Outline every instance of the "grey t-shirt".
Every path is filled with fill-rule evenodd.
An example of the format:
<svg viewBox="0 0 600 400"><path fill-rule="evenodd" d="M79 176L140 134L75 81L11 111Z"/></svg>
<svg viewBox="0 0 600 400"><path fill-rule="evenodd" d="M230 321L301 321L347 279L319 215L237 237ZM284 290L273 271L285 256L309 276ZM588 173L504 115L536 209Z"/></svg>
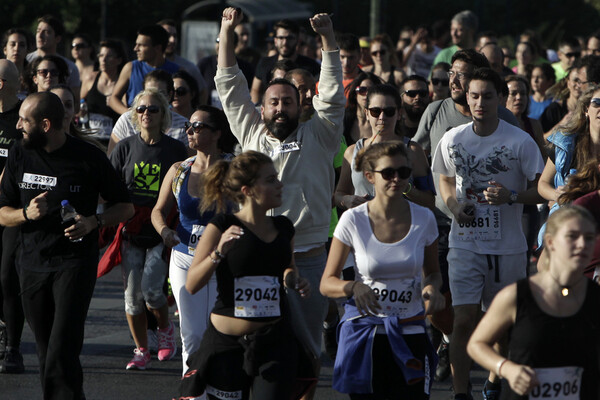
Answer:
<svg viewBox="0 0 600 400"><path fill-rule="evenodd" d="M472 117L464 115L458 111L452 98L436 101L429 104L422 117L416 134L412 139L422 146L426 153L433 155L441 139L446 132L453 128L467 123L472 122ZM439 194L436 198L436 207L435 214L438 225L445 225L449 226L453 215L444 202ZM499 118L519 128L519 124L515 116L505 107L499 106L498 111ZM436 192L440 194L439 180L439 173L433 173Z"/></svg>

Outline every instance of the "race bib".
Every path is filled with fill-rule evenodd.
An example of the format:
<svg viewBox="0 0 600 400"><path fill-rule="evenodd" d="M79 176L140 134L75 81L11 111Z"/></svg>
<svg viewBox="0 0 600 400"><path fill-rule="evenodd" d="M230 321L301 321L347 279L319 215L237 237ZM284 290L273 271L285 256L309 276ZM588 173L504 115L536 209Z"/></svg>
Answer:
<svg viewBox="0 0 600 400"><path fill-rule="evenodd" d="M0 157L8 157L8 149L2 148L0 150Z"/></svg>
<svg viewBox="0 0 600 400"><path fill-rule="evenodd" d="M203 225L193 225L192 230L188 244L188 251L190 255L194 255L195 253L195 249L201 236L204 231L206 227Z"/></svg>
<svg viewBox="0 0 600 400"><path fill-rule="evenodd" d="M278 317L281 315L280 310L280 285L276 276L246 276L245 277L235 278L234 301L234 315L237 317Z"/></svg>
<svg viewBox="0 0 600 400"><path fill-rule="evenodd" d="M479 205L475 205L474 219L470 222L465 224L456 223L456 238L463 241L484 240L501 240L501 217L500 208L496 206Z"/></svg>
<svg viewBox="0 0 600 400"><path fill-rule="evenodd" d="M384 317L397 317L404 319L412 317L420 313L423 309L423 305L419 295L420 291L420 283L414 279L381 279L383 280L374 281L369 285L374 292L378 297L378 301L382 309L377 316Z"/></svg>
<svg viewBox="0 0 600 400"><path fill-rule="evenodd" d="M207 384L206 389L206 393L220 400L242 400L242 391L226 391L215 388Z"/></svg>
<svg viewBox="0 0 600 400"><path fill-rule="evenodd" d="M286 153L297 151L298 151L302 148L298 142L291 142L289 143L283 143L279 146L274 149L271 153L271 158L274 158L276 155Z"/></svg>
<svg viewBox="0 0 600 400"><path fill-rule="evenodd" d="M539 368L534 368L540 385L534 388L529 395L529 399L552 399L573 400L580 399L580 391L583 368L579 367L571 366L569 367Z"/></svg>
<svg viewBox="0 0 600 400"><path fill-rule="evenodd" d="M23 183L38 184L49 186L53 187L57 185L57 178L55 177L41 175L28 173L24 173L23 178Z"/></svg>
<svg viewBox="0 0 600 400"><path fill-rule="evenodd" d="M89 115L89 127L97 133L93 137L104 138L109 138L112 132L113 128L113 120L109 117L101 114L91 113Z"/></svg>

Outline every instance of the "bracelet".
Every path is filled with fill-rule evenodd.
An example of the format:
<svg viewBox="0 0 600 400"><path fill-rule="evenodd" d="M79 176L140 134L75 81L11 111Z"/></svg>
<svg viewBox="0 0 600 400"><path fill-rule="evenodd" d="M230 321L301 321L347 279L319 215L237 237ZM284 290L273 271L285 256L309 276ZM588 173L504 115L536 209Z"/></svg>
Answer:
<svg viewBox="0 0 600 400"><path fill-rule="evenodd" d="M95 216L97 223L97 228L99 229L103 227L104 226L104 222L100 214L95 214Z"/></svg>
<svg viewBox="0 0 600 400"><path fill-rule="evenodd" d="M501 370L501 369L504 364L504 363L508 361L506 358L502 358L496 365L496 374L498 377L498 378L502 379Z"/></svg>
<svg viewBox="0 0 600 400"><path fill-rule="evenodd" d="M217 250L219 249L215 249L214 252L217 258L220 260L225 258L225 255L221 253L221 252Z"/></svg>
<svg viewBox="0 0 600 400"><path fill-rule="evenodd" d="M28 205L25 205L23 209L23 215L26 221L26 222L30 222L32 221L28 218L27 213L27 211Z"/></svg>
<svg viewBox="0 0 600 400"><path fill-rule="evenodd" d="M412 190L412 186L413 187L411 182L408 182L408 190L402 193L405 195L406 195Z"/></svg>
<svg viewBox="0 0 600 400"><path fill-rule="evenodd" d="M213 265L216 265L220 263L221 262L221 258L218 255L217 251L215 249L215 252L217 256L217 258L213 258L212 256L212 252L210 255L209 253L209 257Z"/></svg>

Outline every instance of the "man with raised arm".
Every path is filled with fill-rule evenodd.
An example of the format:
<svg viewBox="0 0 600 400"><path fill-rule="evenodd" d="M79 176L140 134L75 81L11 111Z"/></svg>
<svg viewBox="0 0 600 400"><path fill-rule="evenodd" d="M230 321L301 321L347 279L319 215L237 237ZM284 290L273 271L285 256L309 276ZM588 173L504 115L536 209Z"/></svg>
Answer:
<svg viewBox="0 0 600 400"><path fill-rule="evenodd" d="M275 215L283 214L293 221L295 228L295 261L301 275L310 281L312 288L318 288L326 260L325 246L328 236L334 180L333 159L339 147L341 138L345 101L342 82L342 67L331 21L327 14L318 14L310 19L312 28L321 37L323 48L319 94L313 98L314 115L307 122L299 123L300 107L298 89L286 79L276 79L267 85L259 113L251 101L245 78L236 64L233 41L234 28L241 22L242 13L233 8L228 8L223 12L218 59L218 69L215 79L216 86L232 130L244 150L256 150L269 155L273 160L280 179L284 184L283 205L271 211ZM309 298L302 299L290 290L288 297L294 316L293 322L295 331L299 338L312 353L316 373L321 347L321 331L327 308L327 299L314 289Z"/></svg>

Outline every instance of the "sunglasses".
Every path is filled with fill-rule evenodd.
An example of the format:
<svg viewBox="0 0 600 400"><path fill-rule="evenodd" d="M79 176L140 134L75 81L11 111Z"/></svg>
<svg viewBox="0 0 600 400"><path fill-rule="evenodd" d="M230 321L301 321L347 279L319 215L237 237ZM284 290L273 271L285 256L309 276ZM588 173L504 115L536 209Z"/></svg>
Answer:
<svg viewBox="0 0 600 400"><path fill-rule="evenodd" d="M387 51L385 50L377 50L379 51L375 51L371 52L372 57L373 56L377 56L381 55L382 56L386 55Z"/></svg>
<svg viewBox="0 0 600 400"><path fill-rule="evenodd" d="M600 108L600 98L592 98L590 104L593 108Z"/></svg>
<svg viewBox="0 0 600 400"><path fill-rule="evenodd" d="M358 95L365 96L368 94L368 87L363 86L359 86L355 88L355 91Z"/></svg>
<svg viewBox="0 0 600 400"><path fill-rule="evenodd" d="M44 78L48 76L49 74L51 77L55 77L59 76L59 71L56 69L38 69L37 72L37 74L43 76Z"/></svg>
<svg viewBox="0 0 600 400"><path fill-rule="evenodd" d="M397 174L400 179L408 179L412 173L412 169L406 166L402 166L395 169L390 167L379 170L374 170L371 172L380 173L383 179L388 181L393 179Z"/></svg>
<svg viewBox="0 0 600 400"><path fill-rule="evenodd" d="M413 98L417 96L418 95L421 97L425 97L429 94L427 90L407 90L403 92L409 97Z"/></svg>
<svg viewBox="0 0 600 400"><path fill-rule="evenodd" d="M154 105L147 106L143 105L141 106L139 106L135 109L138 114L142 114L145 113L146 109L149 113L155 114L159 113L161 107Z"/></svg>
<svg viewBox="0 0 600 400"><path fill-rule="evenodd" d="M72 49L76 49L78 50L83 49L89 47L84 43L72 43L71 47Z"/></svg>
<svg viewBox="0 0 600 400"><path fill-rule="evenodd" d="M183 86L180 86L174 90L174 93L178 96L184 96L188 94L189 93L189 89Z"/></svg>
<svg viewBox="0 0 600 400"><path fill-rule="evenodd" d="M387 117L392 117L396 114L397 108L395 107L386 107L384 108L375 107L371 108L367 108L371 116L375 118L378 118L382 112L383 110L384 115Z"/></svg>
<svg viewBox="0 0 600 400"><path fill-rule="evenodd" d="M570 53L565 53L565 56L568 58L579 58L581 54L581 52L568 52Z"/></svg>
<svg viewBox="0 0 600 400"><path fill-rule="evenodd" d="M216 130L216 128L210 125L203 122L197 121L192 123L190 122L185 122L184 125L185 131L190 135L189 131L191 127L192 128L194 133L199 133L203 128L207 128L211 130Z"/></svg>
<svg viewBox="0 0 600 400"><path fill-rule="evenodd" d="M443 86L449 86L449 81L448 79L444 79L432 78L431 81L434 86L436 86L440 84Z"/></svg>

